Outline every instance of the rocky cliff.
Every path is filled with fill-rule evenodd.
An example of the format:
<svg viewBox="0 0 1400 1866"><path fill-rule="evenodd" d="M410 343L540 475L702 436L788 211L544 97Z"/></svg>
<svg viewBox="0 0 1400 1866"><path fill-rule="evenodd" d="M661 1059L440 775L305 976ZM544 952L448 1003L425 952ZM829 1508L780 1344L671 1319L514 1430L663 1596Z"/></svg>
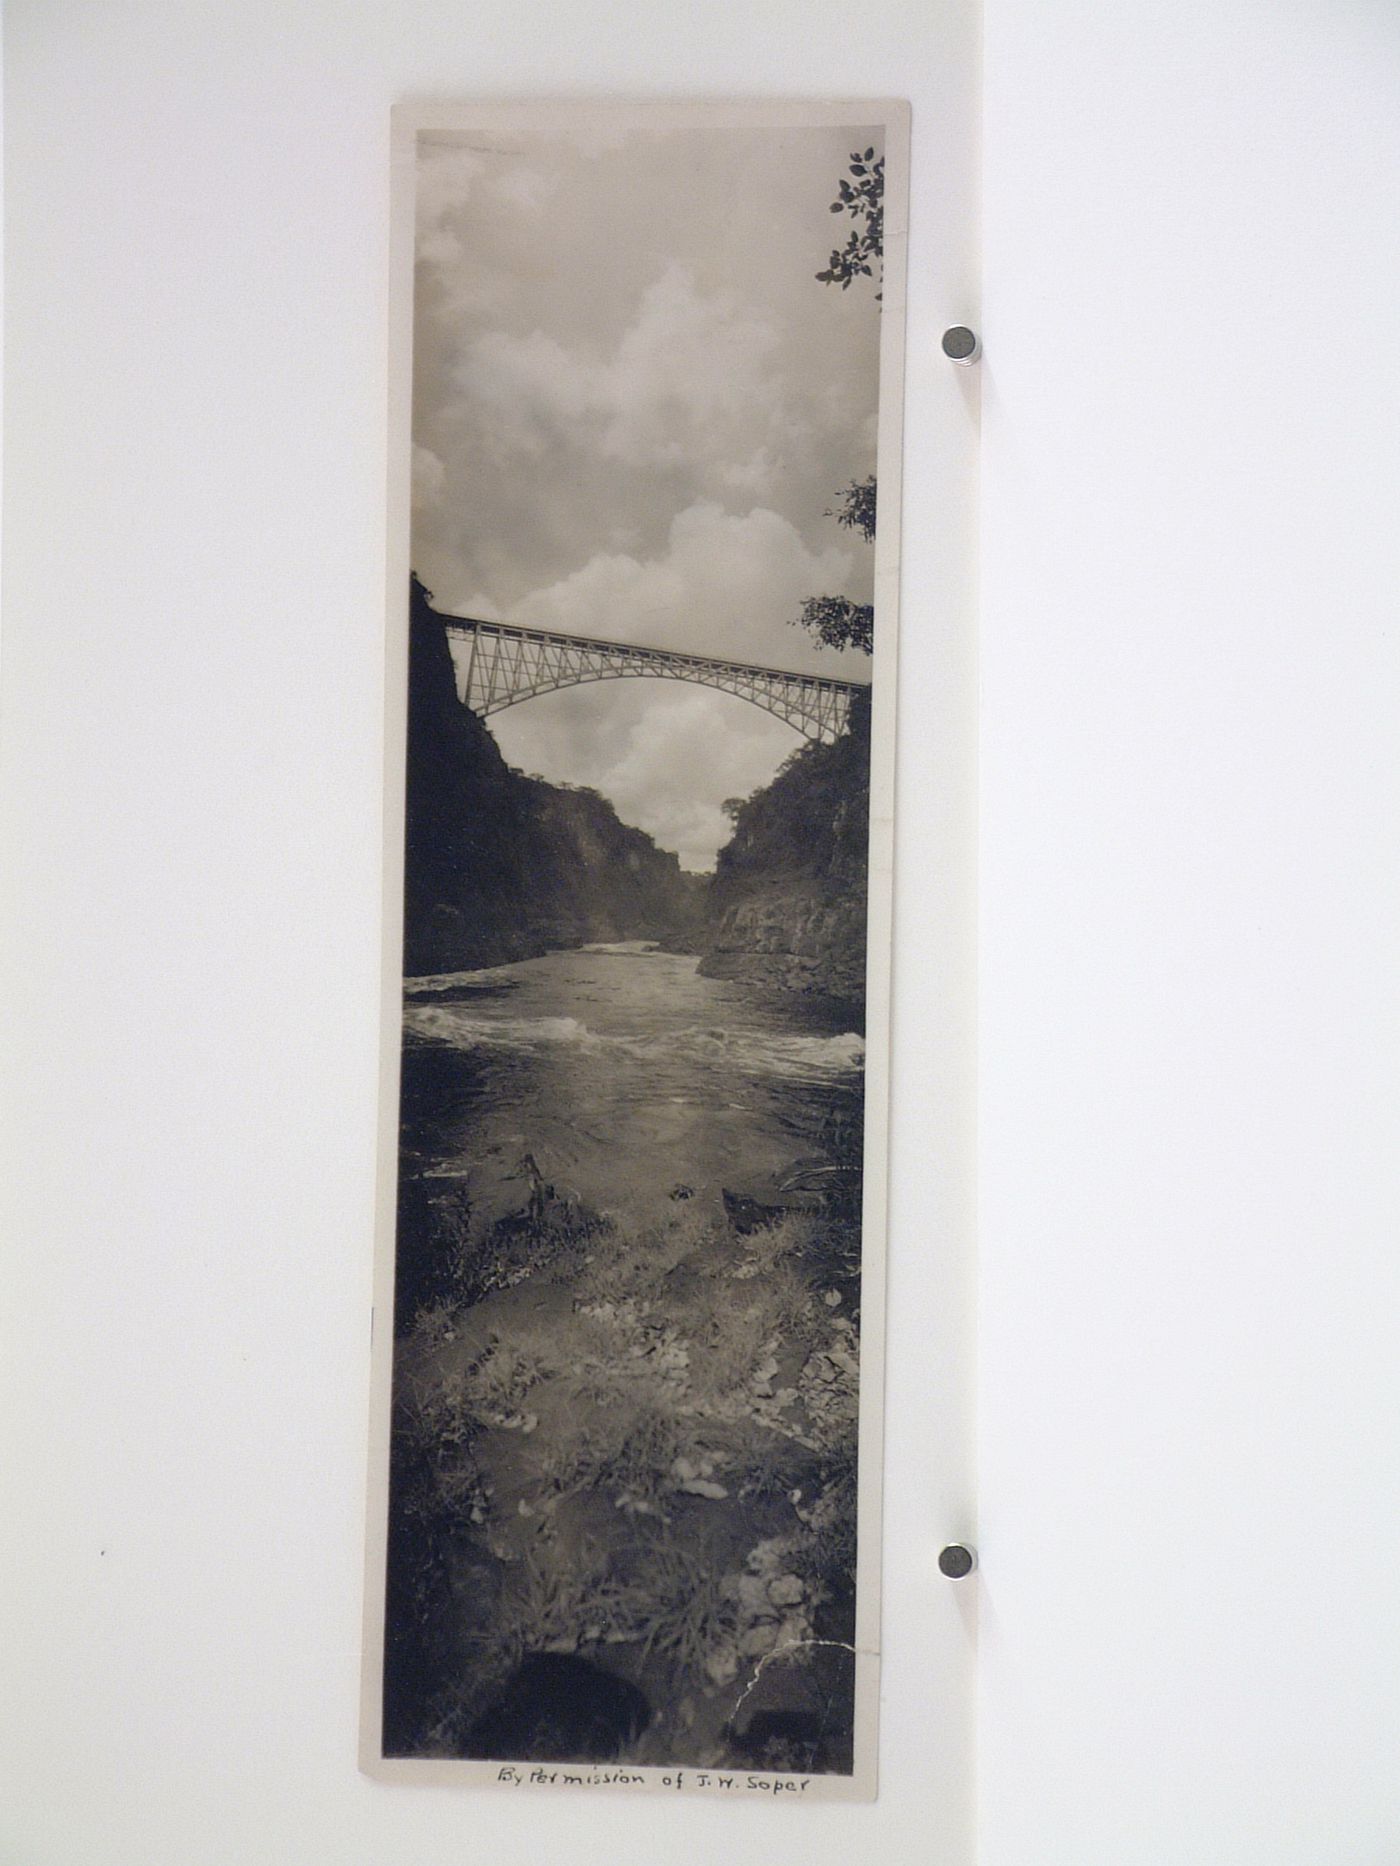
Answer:
<svg viewBox="0 0 1400 1866"><path fill-rule="evenodd" d="M832 744L804 744L768 785L734 808L735 834L719 855L709 893L701 972L861 1002L865 979L870 746L868 705L853 714L850 730Z"/></svg>
<svg viewBox="0 0 1400 1866"><path fill-rule="evenodd" d="M405 973L414 975L499 964L593 941L656 939L674 947L694 941L700 931L704 882L682 871L676 855L658 848L644 832L623 824L601 794L530 779L507 765L486 724L460 704L444 623L415 580L410 617L405 869Z"/></svg>

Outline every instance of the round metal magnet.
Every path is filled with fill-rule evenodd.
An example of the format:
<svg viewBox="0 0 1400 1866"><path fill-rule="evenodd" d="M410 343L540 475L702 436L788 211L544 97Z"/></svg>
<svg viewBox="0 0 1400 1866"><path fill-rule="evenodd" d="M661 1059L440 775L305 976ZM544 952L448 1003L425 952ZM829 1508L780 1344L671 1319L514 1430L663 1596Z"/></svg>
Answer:
<svg viewBox="0 0 1400 1866"><path fill-rule="evenodd" d="M976 333L970 327L956 326L945 330L942 339L942 348L945 355L954 362L966 365L977 361L981 353L981 343Z"/></svg>

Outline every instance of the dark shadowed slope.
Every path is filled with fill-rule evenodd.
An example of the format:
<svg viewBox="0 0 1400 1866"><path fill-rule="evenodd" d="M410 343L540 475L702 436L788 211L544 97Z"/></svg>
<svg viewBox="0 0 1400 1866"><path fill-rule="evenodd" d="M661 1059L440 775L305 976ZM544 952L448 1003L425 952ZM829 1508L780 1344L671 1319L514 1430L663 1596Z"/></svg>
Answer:
<svg viewBox="0 0 1400 1866"><path fill-rule="evenodd" d="M865 993L870 737L868 703L853 712L850 729L832 744L809 743L798 750L773 781L736 808L734 837L720 852L708 900L708 922L701 971L710 976L729 977L860 1001Z"/></svg>
<svg viewBox="0 0 1400 1866"><path fill-rule="evenodd" d="M681 871L676 855L660 849L643 831L623 824L605 798L593 791L556 786L510 769L485 724L460 703L444 625L415 579L411 598L405 856L405 972L411 975L499 964L586 942L649 938L678 946L697 935L704 882Z"/></svg>

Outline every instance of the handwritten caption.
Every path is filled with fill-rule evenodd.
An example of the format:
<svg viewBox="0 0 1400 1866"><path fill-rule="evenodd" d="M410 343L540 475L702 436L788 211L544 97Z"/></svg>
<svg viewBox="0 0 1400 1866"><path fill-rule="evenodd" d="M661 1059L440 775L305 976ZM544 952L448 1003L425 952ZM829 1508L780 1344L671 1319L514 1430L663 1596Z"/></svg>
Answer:
<svg viewBox="0 0 1400 1866"><path fill-rule="evenodd" d="M571 1769L504 1765L497 1771L497 1782L511 1787L593 1787L597 1786L652 1787L744 1794L755 1793L777 1796L802 1795L810 1785L811 1777L771 1777L749 1774L725 1774L715 1771L679 1770L647 1775L622 1768Z"/></svg>

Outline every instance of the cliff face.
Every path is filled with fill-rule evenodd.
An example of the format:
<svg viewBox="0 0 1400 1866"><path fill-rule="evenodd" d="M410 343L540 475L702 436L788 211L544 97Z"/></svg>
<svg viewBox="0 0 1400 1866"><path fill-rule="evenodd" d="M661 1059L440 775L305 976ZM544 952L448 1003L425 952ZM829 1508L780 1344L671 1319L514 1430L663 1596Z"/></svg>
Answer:
<svg viewBox="0 0 1400 1866"><path fill-rule="evenodd" d="M646 938L682 946L698 935L704 887L700 879L682 872L676 855L659 849L643 831L622 824L606 800L593 791L555 786L511 770L486 726L457 699L454 667L442 621L415 583L410 618L405 870L405 971L408 975L478 968L591 942Z"/></svg>
<svg viewBox="0 0 1400 1866"><path fill-rule="evenodd" d="M832 744L805 744L767 787L755 793L737 809L734 836L719 855L709 895L701 973L861 1001L865 980L870 748L868 707L854 713L849 731Z"/></svg>

